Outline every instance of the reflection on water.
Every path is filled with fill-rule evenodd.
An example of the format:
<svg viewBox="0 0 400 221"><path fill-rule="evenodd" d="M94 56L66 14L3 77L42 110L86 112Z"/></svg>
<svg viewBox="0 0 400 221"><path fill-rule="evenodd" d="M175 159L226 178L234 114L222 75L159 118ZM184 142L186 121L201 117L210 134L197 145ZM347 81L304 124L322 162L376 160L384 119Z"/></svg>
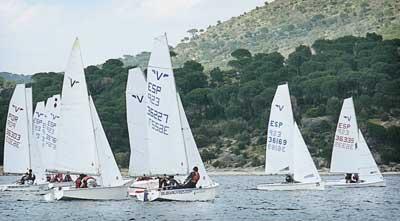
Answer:
<svg viewBox="0 0 400 221"><path fill-rule="evenodd" d="M316 191L270 192L253 190L257 184L275 181L282 181L284 177L254 176L216 176L211 178L219 183L218 196L214 202L196 202L192 203L178 202L158 202L142 203L133 199L121 201L71 201L45 202L41 196L30 193L16 192L0 192L0 220L121 220L244 220L385 220L393 220L398 218L400 214L400 176L385 176L387 187L381 188L335 189L327 189L323 191ZM17 179L15 177L0 177L0 185Z"/></svg>

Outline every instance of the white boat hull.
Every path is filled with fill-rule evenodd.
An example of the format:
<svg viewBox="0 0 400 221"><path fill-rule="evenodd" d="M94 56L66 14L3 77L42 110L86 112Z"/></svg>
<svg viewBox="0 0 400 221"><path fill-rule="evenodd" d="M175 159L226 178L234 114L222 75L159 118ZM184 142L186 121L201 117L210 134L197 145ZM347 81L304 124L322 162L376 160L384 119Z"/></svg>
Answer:
<svg viewBox="0 0 400 221"><path fill-rule="evenodd" d="M81 188L65 187L55 188L45 195L45 201L60 200L120 200L127 199L128 194L127 190L127 186L118 186L116 187L103 187L85 188Z"/></svg>
<svg viewBox="0 0 400 221"><path fill-rule="evenodd" d="M367 181L356 183L347 183L343 180L338 180L336 181L327 181L325 182L325 186L329 187L338 188L355 188L372 187L385 187L386 185L384 180Z"/></svg>
<svg viewBox="0 0 400 221"><path fill-rule="evenodd" d="M152 180L134 181L132 185L128 190L129 195L134 197L135 196L139 193L143 193L145 189L157 189L159 186L159 180L157 179L150 179Z"/></svg>
<svg viewBox="0 0 400 221"><path fill-rule="evenodd" d="M259 190L276 191L284 191L303 190L324 190L324 183L273 183L269 184L263 184L257 185L257 189Z"/></svg>
<svg viewBox="0 0 400 221"><path fill-rule="evenodd" d="M48 184L22 184L12 183L14 184L10 184L0 185L0 191L33 191L31 192L46 190L48 189Z"/></svg>
<svg viewBox="0 0 400 221"><path fill-rule="evenodd" d="M204 201L211 201L215 199L216 195L216 189L219 184L214 184L213 186L201 188L176 189L170 190L147 190L141 193L136 194L137 199L144 202L147 201Z"/></svg>

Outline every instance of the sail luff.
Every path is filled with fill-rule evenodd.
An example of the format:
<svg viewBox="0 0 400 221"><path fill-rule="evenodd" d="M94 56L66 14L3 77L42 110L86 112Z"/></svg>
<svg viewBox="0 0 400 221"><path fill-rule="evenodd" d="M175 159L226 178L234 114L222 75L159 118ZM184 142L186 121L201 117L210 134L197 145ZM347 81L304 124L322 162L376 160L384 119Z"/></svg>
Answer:
<svg viewBox="0 0 400 221"><path fill-rule="evenodd" d="M27 111L26 110L27 120L28 135L27 133L28 140L28 144L29 162L29 166L30 170L32 167L32 161L31 157L32 153L31 147L32 123L32 89L30 88L26 88L25 91L26 95L25 96L25 100Z"/></svg>

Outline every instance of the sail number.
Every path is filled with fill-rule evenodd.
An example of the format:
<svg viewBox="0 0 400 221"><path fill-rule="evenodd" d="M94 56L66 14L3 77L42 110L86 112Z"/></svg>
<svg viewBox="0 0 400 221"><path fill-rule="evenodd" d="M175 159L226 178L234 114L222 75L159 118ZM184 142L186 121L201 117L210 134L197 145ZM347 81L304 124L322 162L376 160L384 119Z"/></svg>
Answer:
<svg viewBox="0 0 400 221"><path fill-rule="evenodd" d="M283 126L284 125L283 122L271 120L269 124L270 127L274 127L279 128Z"/></svg>

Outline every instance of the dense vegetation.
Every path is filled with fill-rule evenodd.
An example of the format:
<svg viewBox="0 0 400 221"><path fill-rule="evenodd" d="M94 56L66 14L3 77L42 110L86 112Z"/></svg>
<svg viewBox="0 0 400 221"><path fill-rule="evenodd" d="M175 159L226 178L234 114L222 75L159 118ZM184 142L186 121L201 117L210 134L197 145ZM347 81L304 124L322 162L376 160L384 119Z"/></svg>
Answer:
<svg viewBox="0 0 400 221"><path fill-rule="evenodd" d="M253 54L245 49L239 49L232 52L228 71L217 68L205 73L203 65L192 60L185 62L183 67L175 69L175 78L196 140L204 160L216 167L227 167L258 166L264 164L266 123L269 115L269 107L278 84L288 82L290 88L295 117L312 154L322 166L326 166L330 156L336 124L343 99L353 95L358 116L358 122L379 163L400 162L400 40L382 40L381 36L368 33L366 37L347 36L334 40L318 40L310 47L301 45L285 59L279 52ZM128 69L120 60L110 59L100 67L88 66L85 70L90 92L94 99L109 141L120 165L126 167L129 161L129 145L126 121L125 102L125 91ZM48 97L61 91L62 74L53 73L38 73L33 76L33 90L35 103ZM1 124L4 125L8 102L13 89L3 89L0 98ZM4 127L0 127L0 133L4 135Z"/></svg>
<svg viewBox="0 0 400 221"><path fill-rule="evenodd" d="M184 38L175 50L178 54L176 61L179 65L184 63L189 58L194 59L204 65L206 70L210 70L215 67L226 68L228 63L232 58L229 53L240 48L245 48L254 53L270 53L278 51L286 57L290 53L300 44L311 45L319 38L334 39L348 35L363 36L368 32L375 32L381 35L386 39L400 38L400 16L398 16L400 8L400 2L396 0L331 0L327 1L313 0L277 0L248 12L208 27L205 31L194 29L187 30L190 38ZM140 56L135 60L140 61Z"/></svg>

